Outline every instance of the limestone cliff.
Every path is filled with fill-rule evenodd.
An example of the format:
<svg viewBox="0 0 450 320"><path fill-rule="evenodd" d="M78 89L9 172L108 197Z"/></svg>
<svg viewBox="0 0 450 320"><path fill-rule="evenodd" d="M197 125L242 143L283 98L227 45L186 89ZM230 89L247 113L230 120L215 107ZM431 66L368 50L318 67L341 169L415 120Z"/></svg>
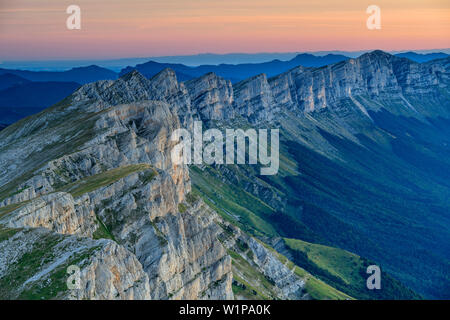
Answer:
<svg viewBox="0 0 450 320"><path fill-rule="evenodd" d="M114 81L106 81L85 85L62 103L2 132L0 162L5 171L1 178L2 188L0 224L8 230L27 230L18 233L5 245L11 250L27 241L27 235L42 227L53 232L48 236L74 235L95 246L101 246L98 253L93 251L83 260L82 289L67 293L58 292L55 297L102 299L122 298L127 299L193 299L204 298L231 299L231 260L217 238L219 229L213 221L214 213L202 204L191 206L184 201L190 190L189 174L186 166L173 164L169 155L174 143L170 141L171 132L181 126L176 110L163 100L155 101L148 98L162 97L177 90L178 84L171 85L170 73L159 82L157 78L151 83L135 72ZM30 288L43 287L55 265L39 270L42 276L30 275L17 289L17 296L24 295ZM54 258L72 257L71 253L85 250L76 246L77 242L71 240L72 250L55 252ZM12 259L2 261L2 266L11 275L15 266ZM109 238L110 240L87 240L91 238ZM122 267L117 260L130 263Z"/></svg>

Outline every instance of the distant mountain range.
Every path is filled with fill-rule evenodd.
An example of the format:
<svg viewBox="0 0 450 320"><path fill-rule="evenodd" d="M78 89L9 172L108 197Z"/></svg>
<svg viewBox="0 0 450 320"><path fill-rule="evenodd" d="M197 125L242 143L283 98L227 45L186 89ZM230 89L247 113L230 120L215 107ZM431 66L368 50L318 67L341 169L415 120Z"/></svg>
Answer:
<svg viewBox="0 0 450 320"><path fill-rule="evenodd" d="M309 67L319 67L347 60L350 57L339 54L328 54L324 56L320 56L304 53L296 56L292 59L287 61L273 60L268 62L258 63L232 64L208 65L201 65L197 67L192 67L181 64L167 63L160 63L151 61L131 67L124 68L120 73L121 76L135 69L147 77L150 78L166 68L170 68L175 71L179 80L184 81L199 77L207 73L212 72L235 83L259 74L263 73L270 77L277 75L298 66ZM438 53L422 54L411 52L397 54L399 57L403 57L419 63L447 57L450 55L443 53Z"/></svg>
<svg viewBox="0 0 450 320"><path fill-rule="evenodd" d="M449 56L448 54L440 52L436 53L428 53L424 54L412 52L406 52L404 53L400 53L395 55L403 58L407 58L413 61L421 63L427 62L432 60L445 58Z"/></svg>
<svg viewBox="0 0 450 320"><path fill-rule="evenodd" d="M18 76L25 80L34 81L76 82L82 84L88 83L100 80L116 80L119 76L134 70L138 70L147 77L151 77L166 68L170 68L175 71L180 81L184 81L198 77L210 72L235 82L263 73L270 77L274 76L289 70L297 66L310 67L319 67L353 58L355 55L336 54L316 55L307 53L303 53L295 56L289 60L275 59L257 63L223 64L203 64L195 67L180 63L170 63L161 61L178 60L168 59L177 57L160 57L136 64L135 66L128 66L121 69L115 64L115 70L119 69L121 71L117 72L97 65L92 65L73 68L65 71L37 71L13 69L0 68L0 75L10 74L10 80L3 78L0 81L6 83L16 81L11 76L12 75ZM440 52L436 53L427 53L405 52L396 54L396 56L407 58L413 61L420 63L442 58L449 57L447 53ZM134 61L143 61L142 57L138 60L134 59L118 59L117 63L121 62L125 64ZM197 57L204 57L205 62L216 61L210 57L215 55L210 54L204 54ZM264 56L268 59L273 55L269 54L258 54L261 60ZM230 55L229 56L236 56L236 61L242 61L240 54ZM285 54L279 57L287 58L293 54ZM5 87L0 83L0 90ZM180 56L180 62L182 57L189 57L187 56ZM77 64L82 62L78 61Z"/></svg>
<svg viewBox="0 0 450 320"><path fill-rule="evenodd" d="M0 66L7 69L14 69L40 71L61 71L76 67L82 67L90 65L95 65L119 72L126 66L133 66L150 61L161 63L183 64L189 66L232 64L261 63L276 60L287 61L292 59L298 55L304 53L310 54L316 56L324 56L330 54L339 55L343 55L350 58L357 58L370 50L349 51L333 50L331 51L290 52L273 52L251 53L228 53L224 54L212 53L205 53L186 55L166 56L132 57L101 60L97 59L69 60L14 60L0 61ZM425 54L437 52L450 54L450 48L444 49L420 50L413 51L420 54ZM394 55L406 52L406 51L393 51L389 53Z"/></svg>
<svg viewBox="0 0 450 320"><path fill-rule="evenodd" d="M117 78L117 73L104 68L92 65L93 66L74 68L67 71L61 71L57 72L18 70L0 69L0 124L11 124L26 116L36 113L54 104L70 94L83 84L101 80Z"/></svg>
<svg viewBox="0 0 450 320"><path fill-rule="evenodd" d="M72 92L81 85L101 80L113 80L133 70L137 70L146 77L150 78L167 68L174 70L178 80L182 82L197 78L211 72L234 83L264 73L270 78L299 66L308 67L321 67L350 59L350 57L342 54L315 55L307 53L301 53L287 61L275 60L259 63L227 64L216 65L212 64L207 64L194 67L178 63L166 63L151 61L123 68L119 73L96 65L73 68L65 71L38 71L7 69L0 68L0 123L7 124L13 123L23 117L37 112L59 101ZM404 52L395 55L421 63L450 56L445 53L428 53ZM206 61L214 61L212 54L204 54L195 57L204 57ZM270 58L272 54L259 54L259 59ZM237 54L233 57L242 62L241 55ZM118 60L126 63L132 61L132 59ZM292 54L283 54L284 59ZM168 61L170 57L166 57Z"/></svg>
<svg viewBox="0 0 450 320"><path fill-rule="evenodd" d="M263 73L270 77L274 76L300 65L306 67L319 67L349 59L348 57L341 55L336 55L330 54L322 57L309 54L300 54L288 61L273 60L269 62L240 64L234 65L230 64L212 65L203 65L196 67L191 67L180 64L175 64L159 63L152 61L143 64L139 64L134 67L128 67L123 69L120 73L120 75L126 74L133 70L137 70L145 76L149 78L155 75L164 69L169 68L173 69L176 73L179 80L184 81L199 77L207 73L212 72L233 82L237 82L250 77Z"/></svg>
<svg viewBox="0 0 450 320"><path fill-rule="evenodd" d="M31 81L11 73L0 74L0 129L6 125L17 121L24 117L38 112L54 104L70 94L80 86L78 82L58 81Z"/></svg>
<svg viewBox="0 0 450 320"><path fill-rule="evenodd" d="M11 73L7 73L0 75L0 90L2 90L16 85L20 85L31 82L29 80L21 77Z"/></svg>
<svg viewBox="0 0 450 320"><path fill-rule="evenodd" d="M34 71L22 70L0 69L0 75L11 74L21 77L28 80L40 82L45 81L68 82L76 82L82 84L88 83L100 80L111 79L117 79L117 73L108 69L93 65L90 66L74 68L66 71Z"/></svg>

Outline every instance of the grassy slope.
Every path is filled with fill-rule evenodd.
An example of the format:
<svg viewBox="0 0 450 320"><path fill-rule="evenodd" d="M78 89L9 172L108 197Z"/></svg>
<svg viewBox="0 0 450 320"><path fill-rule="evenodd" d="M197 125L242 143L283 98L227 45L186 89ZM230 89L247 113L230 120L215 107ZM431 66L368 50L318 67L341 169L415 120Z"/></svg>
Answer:
<svg viewBox="0 0 450 320"><path fill-rule="evenodd" d="M191 167L191 175L194 193L198 194L226 220L236 225L246 232L255 236L270 237L281 235L290 235L303 236L310 241L318 240L323 243L328 243L327 241L315 236L306 228L301 228L299 221L277 212L260 199L247 192L239 185L230 183L217 168L206 166L202 169L195 167ZM361 290L365 290L365 280L368 275L361 271L363 259L342 249L342 252L346 252L354 258L349 262L339 266L344 260L333 261L331 258L326 262L319 264L326 272L330 272L331 277L323 277L323 272L314 273L315 268L310 268L308 272L299 267L315 265L315 261L309 261L305 264L300 260L295 267L292 263L293 270L306 279L306 290L313 299L350 299L350 296L365 299L381 298L385 297L394 299L396 296L412 298L419 298L389 276L398 293L389 290L386 295L371 296L365 293L361 295ZM234 279L245 286L246 290L242 290L242 287L235 286L235 290L250 297L257 297L261 298L269 296L266 291L263 295L262 289L242 279L241 270ZM348 226L334 218L336 222L336 232L341 232L354 243L360 239L358 234ZM356 290L345 290L345 285L355 282L351 279L335 272L350 272L361 281L363 280L364 287L359 286ZM237 257L233 258L234 267L244 267ZM322 218L331 223L333 217L326 215ZM281 219L284 225L280 226L275 218ZM293 223L285 223L289 217ZM322 246L323 248L338 249ZM332 227L328 223L326 227ZM288 189L288 193L293 192ZM327 262L331 266L326 266Z"/></svg>
<svg viewBox="0 0 450 320"><path fill-rule="evenodd" d="M450 165L450 121L442 118L428 119L426 123L400 115L405 106L404 102L388 100L375 103L380 108L387 105L399 112L395 116L383 109L371 114L375 124L366 120L365 124L349 110L356 107L348 100L340 111L349 123L356 126L361 133L351 140L344 134L347 127L325 112L314 114L314 126L287 120L282 126L284 131L289 123L289 136L281 140L280 152L280 168L286 168L275 176L258 176L255 170L238 168L244 174L250 172L248 179L262 179L281 194L288 202L286 208L272 207L277 214L264 214L238 200L237 204L258 216L279 235L346 249L376 261L406 285L427 297L436 298L448 296L448 287L450 276L449 260L450 244L447 240L450 233L448 212L450 205L450 178L448 169ZM244 179L228 179L219 173L208 170L204 180L216 179L222 184L227 184L234 193L244 193ZM331 159L315 149L334 150L340 159ZM264 233L259 226L249 223L243 226L248 229L256 228L262 234L270 237L272 233ZM215 191L216 182L212 181L208 189ZM333 127L330 132L319 129L315 125L325 128ZM364 105L375 102L365 99ZM225 194L219 191L219 198Z"/></svg>
<svg viewBox="0 0 450 320"><path fill-rule="evenodd" d="M251 300L258 299L277 299L277 289L274 283L262 273L251 263L247 260L252 260L252 255L251 250L247 247L238 246L228 251L232 259L233 283L233 291L236 296ZM312 275L308 272L294 264L284 256L265 244L263 244L284 264L305 281L304 293L310 298L316 300L345 300L352 299L350 296L330 286Z"/></svg>
<svg viewBox="0 0 450 320"><path fill-rule="evenodd" d="M364 147L324 133L332 145L343 153L346 158L346 163L334 162L297 144L291 144L290 150L304 172L301 177L286 177L286 184L292 190L287 192L290 196L292 212L295 213L296 208L303 207L303 211L296 214L309 228L326 239L328 244L332 244L369 257L387 266L392 273L406 284L432 297L437 297L445 293L445 287L450 275L443 259L449 245L444 238L450 233L445 222L449 220L445 215L449 205L444 199L449 189L433 170L440 168L442 177L446 175L445 164L438 165L427 156L415 155L410 142L398 137L392 142L397 154L406 159L414 158L418 160L417 164L408 164L394 154L363 137ZM338 225L345 224L352 227L346 230ZM443 155L441 162L446 158L444 150L440 150Z"/></svg>
<svg viewBox="0 0 450 320"><path fill-rule="evenodd" d="M233 251L229 252L229 253L232 258L233 272L233 291L236 296L245 297L243 298L252 300L256 299L272 299L276 298L276 292L270 280L269 280L260 272L237 253ZM310 298L314 300L350 300L354 298L332 287L289 261L287 262L292 266L294 273L298 275L305 282L304 293ZM283 262L282 258L279 259Z"/></svg>
<svg viewBox="0 0 450 320"><path fill-rule="evenodd" d="M386 273L382 272L381 281L381 290L368 290L366 286L366 281L369 276L366 272L367 265L375 264L350 252L341 249L310 243L295 239L284 239L286 246L293 256L294 261L316 276L344 292L358 299L421 299L418 295L406 288Z"/></svg>
<svg viewBox="0 0 450 320"><path fill-rule="evenodd" d="M322 269L328 270L331 274L340 278L348 285L357 282L359 279L359 275L355 274L355 270L360 269L363 264L359 256L344 250L330 247L322 245L314 244L295 239L285 239L286 245L293 250L298 250L307 254L309 260Z"/></svg>
<svg viewBox="0 0 450 320"><path fill-rule="evenodd" d="M275 299L277 296L275 292L274 285L273 283L246 260L241 255L241 254L234 250L227 251L232 258L233 282L233 292L239 296L252 300L257 299Z"/></svg>
<svg viewBox="0 0 450 320"><path fill-rule="evenodd" d="M267 235L276 235L276 230L264 219L275 211L272 208L251 194L242 189L237 186L233 186L220 180L220 172L211 167L206 167L203 171L197 167L192 166L190 171L194 194L195 193L202 196L206 203L216 210L224 219L238 226L243 230L252 234Z"/></svg>
<svg viewBox="0 0 450 320"><path fill-rule="evenodd" d="M202 170L193 166L190 170L194 193L201 196L205 202L213 208L226 220L239 227L246 232L253 235L273 236L278 235L272 225L266 219L275 213L273 209L259 199L237 186L232 186L219 179L220 172L211 167L206 167ZM233 277L234 281L233 290L237 295L250 299L270 299L277 296L272 283L252 265L241 256L249 253L231 249L229 253L233 261ZM312 299L337 300L353 299L351 297L327 284L296 265L270 247L264 245L275 254L282 263L289 264L291 269L306 281L305 290Z"/></svg>
<svg viewBox="0 0 450 320"><path fill-rule="evenodd" d="M156 175L156 172L153 168L152 170L150 165L146 164L134 164L113 169L94 175L87 177L72 183L66 185L57 190L71 193L74 198L76 198L86 193L92 192L97 189L111 184L133 173L138 172L145 170L151 169L153 173L152 176Z"/></svg>
<svg viewBox="0 0 450 320"><path fill-rule="evenodd" d="M264 244L271 252L277 256L279 260L295 273L305 281L305 287L304 289L309 296L313 299L318 300L350 300L355 299L350 296L340 291L321 280L314 276L310 273L304 269L295 264L284 256L276 251L272 248L266 244Z"/></svg>

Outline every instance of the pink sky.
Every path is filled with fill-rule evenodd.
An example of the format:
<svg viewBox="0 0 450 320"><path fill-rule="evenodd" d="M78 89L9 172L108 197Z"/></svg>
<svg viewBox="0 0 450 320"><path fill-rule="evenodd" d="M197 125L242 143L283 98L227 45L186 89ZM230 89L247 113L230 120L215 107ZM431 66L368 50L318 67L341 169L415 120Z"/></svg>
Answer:
<svg viewBox="0 0 450 320"><path fill-rule="evenodd" d="M203 53L258 52L285 52L335 50L362 50L371 49L396 50L450 48L450 0L404 0L391 1L324 0L320 1L282 0L116 0L0 0L0 60L21 60L56 59L141 57ZM382 30L367 30L366 25L366 7L376 3L381 9ZM81 11L81 30L66 30L66 7L72 4L80 5Z"/></svg>

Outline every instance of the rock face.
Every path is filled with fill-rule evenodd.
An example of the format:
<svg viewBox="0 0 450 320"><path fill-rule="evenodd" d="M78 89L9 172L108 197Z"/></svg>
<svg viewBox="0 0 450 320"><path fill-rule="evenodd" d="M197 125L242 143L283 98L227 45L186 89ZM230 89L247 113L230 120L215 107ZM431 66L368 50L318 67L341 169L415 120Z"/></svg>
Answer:
<svg viewBox="0 0 450 320"><path fill-rule="evenodd" d="M286 266L280 262L276 256L260 243L254 239L250 237L248 244L254 255L254 260L258 266L262 269L264 273L272 278L278 288L280 288L282 295L285 299L300 299L302 296L302 290L305 284L305 282L297 276Z"/></svg>
<svg viewBox="0 0 450 320"><path fill-rule="evenodd" d="M148 274L143 270L140 262L122 246L120 246L113 242L109 241L105 245L88 260L87 265L81 269L80 280L80 289L72 289L68 295L68 298L78 300L86 299L107 300L117 299L126 300L144 300L151 299L151 289L148 279Z"/></svg>
<svg viewBox="0 0 450 320"><path fill-rule="evenodd" d="M365 96L382 100L387 95L390 99L397 97L404 105L406 111L411 112L411 103L406 101L405 97L409 99L411 94L423 94L434 95L438 89L448 87L450 72L448 58L423 64L416 63L407 59L396 57L381 51L375 51L363 55L358 58L319 68L307 68L299 67L273 78L269 82L276 103L284 106L293 111L312 112L325 108L333 109L338 107L338 103L343 99L359 96ZM367 114L366 110L362 109L363 114ZM433 109L426 112L431 113Z"/></svg>
<svg viewBox="0 0 450 320"><path fill-rule="evenodd" d="M150 299L150 291L148 276L135 256L121 246L110 240L93 240L86 237L66 236L48 231L42 228L25 229L21 230L1 228L3 237L6 233L8 238L0 243L0 249L2 253L0 257L0 269L1 297L7 299L103 299ZM67 282L68 276L66 272L70 266L76 266L80 268L80 284L68 289Z"/></svg>
<svg viewBox="0 0 450 320"><path fill-rule="evenodd" d="M86 209L75 202L71 194L62 192L56 192L38 197L32 200L10 215L0 221L9 228L18 228L27 227L36 228L43 227L58 233L65 234L77 234L84 235L88 237L92 237L96 225L94 212Z"/></svg>
<svg viewBox="0 0 450 320"><path fill-rule="evenodd" d="M304 292L305 281L296 274L285 264L281 262L277 254L274 250L270 250L259 241L254 238L249 236L241 231L241 230L226 222L222 222L222 226L229 232L222 233L221 237L226 247L235 252L235 254L239 254L240 258L246 261L250 267L242 268L242 264L235 263L234 272L240 278L258 287L258 284L253 282L258 282L258 279L246 279L246 269L252 268L271 282L273 286L267 294L274 295L270 298L299 300L300 299L308 299ZM263 291L265 288L258 288Z"/></svg>
<svg viewBox="0 0 450 320"><path fill-rule="evenodd" d="M236 108L240 114L249 119L250 123L258 123L262 121L272 121L275 115L279 110L274 103L273 95L265 74L261 74L250 79L237 83L234 88L235 96L235 104Z"/></svg>
<svg viewBox="0 0 450 320"><path fill-rule="evenodd" d="M221 78L212 73L209 73L199 78L191 80L186 82L186 87L189 93L193 110L196 110L202 120L221 120L233 118L234 112L232 107L233 97L233 88L230 81Z"/></svg>
<svg viewBox="0 0 450 320"><path fill-rule="evenodd" d="M173 164L169 155L174 143L170 141L171 133L181 125L177 112L167 101L180 101L179 110L189 110L190 100L183 100L183 86L178 84L168 70L149 81L137 73L128 74L116 81L104 81L83 86L63 103L32 119L26 128L18 125L3 133L1 163L9 172L2 176L2 212L0 225L14 230L44 227L56 234L73 235L88 238L109 238L118 243L109 242L98 255L91 256L89 264L82 270L82 290L69 296L73 298L106 299L118 298L125 299L198 299L203 298L232 299L231 282L231 260L217 238L219 228L213 221L215 214L202 203L189 205L185 201L185 195L190 192L189 172L186 166ZM118 259L129 264L115 267ZM37 284L44 276L29 281ZM183 121L190 119L185 114ZM19 155L22 161L15 161Z"/></svg>
<svg viewBox="0 0 450 320"><path fill-rule="evenodd" d="M201 298L232 299L231 284L231 261L224 248L217 239L220 229L213 221L218 216L200 201L194 205L184 204L185 211L177 208L177 196L171 177L163 172L157 173L152 170L144 170L129 175L108 185L82 195L74 200L70 193L58 192L38 197L22 207L7 214L0 223L9 228L37 228L42 227L60 234L74 234L85 237L97 237L104 227L108 230L109 236L121 245L109 241L109 245L100 253L91 259L90 264L82 269L82 290L70 291L70 298L109 299L117 298L126 299L150 298L155 299L196 299ZM119 295L120 288L116 283L120 278L128 283L136 277L137 271L144 272L147 278L141 279L143 288L135 289L130 285L124 294ZM131 265L120 269L120 264L127 260ZM92 287L91 282L97 282L96 286ZM99 272L101 277L95 279ZM58 253L54 256L59 256L64 253Z"/></svg>

